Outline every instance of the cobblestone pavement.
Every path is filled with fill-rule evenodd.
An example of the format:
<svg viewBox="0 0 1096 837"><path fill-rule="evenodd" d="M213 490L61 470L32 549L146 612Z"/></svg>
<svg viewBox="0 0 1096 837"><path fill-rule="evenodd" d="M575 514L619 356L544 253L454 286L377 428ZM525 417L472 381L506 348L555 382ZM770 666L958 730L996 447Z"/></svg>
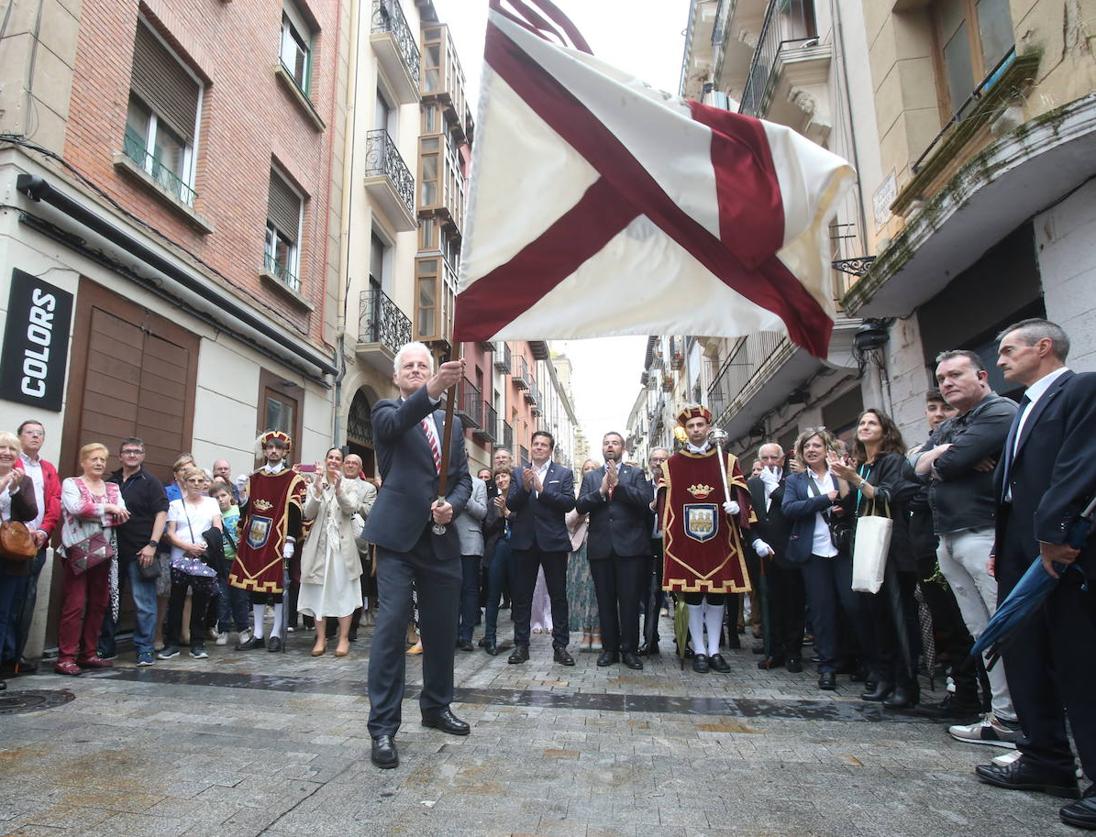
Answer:
<svg viewBox="0 0 1096 837"><path fill-rule="evenodd" d="M1078 834L1058 822L1059 801L1041 794L1000 791L977 783L972 767L1006 751L960 744L924 715L891 713L858 700L859 687L841 676L836 693L818 692L814 673L760 672L749 649L728 653L731 675L682 673L670 644L641 671L596 667L594 653L577 653L574 669L552 664L549 638L535 636L528 664L513 667L501 656L457 652L458 715L472 723L472 735L458 739L421 727L413 687L404 706L399 770L380 771L370 766L365 687L367 636L344 659L309 657L312 634L297 632L284 655L212 647L205 662L183 657L145 669L134 669L132 653L123 653L113 671L69 679L47 674L10 680L4 702L25 691L41 708L0 714L0 833L25 835L326 834L587 834L941 835L976 832L999 835ZM419 660L408 657L408 683L421 685Z"/></svg>

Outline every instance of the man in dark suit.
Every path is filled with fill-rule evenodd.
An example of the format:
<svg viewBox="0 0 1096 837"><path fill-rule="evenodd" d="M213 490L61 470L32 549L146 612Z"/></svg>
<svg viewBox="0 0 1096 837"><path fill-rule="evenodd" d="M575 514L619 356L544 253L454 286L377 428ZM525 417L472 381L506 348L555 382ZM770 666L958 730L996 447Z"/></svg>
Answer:
<svg viewBox="0 0 1096 837"><path fill-rule="evenodd" d="M994 481L998 509L993 563L1002 602L1038 555L1046 571L1060 579L1043 607L1019 631L1004 653L1009 686L1024 735L1016 745L1022 757L1006 766L979 765L975 771L982 781L1009 789L1036 790L1068 798L1079 796L1065 720L1067 714L1082 767L1089 778L1096 777L1096 594L1096 545L1090 535L1081 551L1069 546L1070 529L1096 491L1096 373L1076 374L1064 366L1070 340L1060 327L1045 320L1024 320L1000 335L998 364L1007 379L1027 386L997 467ZM1096 830L1096 785L1091 785L1082 799L1059 810L1063 823Z"/></svg>
<svg viewBox="0 0 1096 837"><path fill-rule="evenodd" d="M507 498L507 507L517 515L511 521L511 547L514 553L514 577L511 583L512 613L514 624L515 649L508 659L511 664L525 663L529 657L531 605L539 568L543 566L552 612L554 661L566 666L574 666L574 660L566 649L569 642L568 609L566 593L566 561L572 545L563 516L575 507L573 476L571 471L551 461L555 438L547 431L538 431L532 434L530 445L531 465L514 470Z"/></svg>
<svg viewBox="0 0 1096 837"><path fill-rule="evenodd" d="M423 648L423 685L420 701L423 724L451 734L467 735L470 726L454 716L449 707L454 693L453 667L461 582L460 541L452 520L463 511L472 489L461 423L454 417L445 497L438 496L444 412L436 409L442 393L463 377L464 361L445 362L435 374L429 349L421 343L408 343L396 354L394 380L402 397L378 401L371 412L378 465L383 484L363 532L363 539L375 544L379 608L369 662L368 689L371 706L368 728L373 739L371 759L378 768L393 768L399 764L394 737L400 725L405 679L405 636L410 617L412 580L417 590ZM433 524L447 527L442 535L434 532Z"/></svg>
<svg viewBox="0 0 1096 837"><path fill-rule="evenodd" d="M758 454L762 469L760 475L747 481L757 518L751 529L753 551L759 561L749 568L759 575L764 572L767 604L762 615L768 622L763 627L769 634L768 653L758 664L758 668L766 670L784 666L793 673L802 671L801 652L805 618L805 592L801 570L797 565L789 564L785 556L790 529L781 509L785 484L784 453L780 445L773 441L760 446Z"/></svg>
<svg viewBox="0 0 1096 837"><path fill-rule="evenodd" d="M648 568L650 541L650 488L641 469L623 464L624 440L620 433L610 432L603 437L604 466L585 474L576 506L579 513L590 514L587 545L587 552L598 605L603 650L597 661L598 666L604 667L622 660L629 669L643 669L639 654L639 603Z"/></svg>

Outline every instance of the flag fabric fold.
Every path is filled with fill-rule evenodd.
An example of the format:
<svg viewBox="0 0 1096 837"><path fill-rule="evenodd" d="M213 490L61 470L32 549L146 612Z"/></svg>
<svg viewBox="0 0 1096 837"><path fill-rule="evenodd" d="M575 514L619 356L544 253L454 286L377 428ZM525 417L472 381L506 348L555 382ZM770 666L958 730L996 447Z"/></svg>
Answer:
<svg viewBox="0 0 1096 837"><path fill-rule="evenodd" d="M835 314L827 224L855 174L847 162L785 127L667 95L593 57L572 26L548 0L524 0L510 13L493 0L489 19L454 327L455 340L572 338L665 333L734 337L760 331L783 331L817 357L826 355ZM556 45L547 39L558 25L579 48Z"/></svg>

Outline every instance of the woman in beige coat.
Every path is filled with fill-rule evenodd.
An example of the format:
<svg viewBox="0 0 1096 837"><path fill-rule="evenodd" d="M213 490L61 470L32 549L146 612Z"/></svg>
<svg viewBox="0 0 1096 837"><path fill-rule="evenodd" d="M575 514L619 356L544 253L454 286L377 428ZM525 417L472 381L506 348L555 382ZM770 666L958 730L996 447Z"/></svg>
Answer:
<svg viewBox="0 0 1096 837"><path fill-rule="evenodd" d="M366 482L344 478L342 472L342 453L337 447L327 452L322 473L317 472L307 490L303 512L305 518L314 521L303 548L301 563L301 584L297 610L315 618L316 639L312 652L313 657L324 655L326 648L325 621L327 617L337 617L339 623L338 642L335 655L341 657L349 653L349 632L353 611L362 605L360 586L361 565L355 541L352 520L363 504Z"/></svg>

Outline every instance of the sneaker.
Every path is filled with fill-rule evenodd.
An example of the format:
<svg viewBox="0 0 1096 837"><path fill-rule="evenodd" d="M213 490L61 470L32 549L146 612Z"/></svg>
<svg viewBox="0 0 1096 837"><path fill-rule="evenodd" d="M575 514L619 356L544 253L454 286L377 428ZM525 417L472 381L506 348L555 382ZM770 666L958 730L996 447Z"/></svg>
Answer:
<svg viewBox="0 0 1096 837"><path fill-rule="evenodd" d="M250 627L239 632L238 637L238 645L246 645L252 638L253 634Z"/></svg>
<svg viewBox="0 0 1096 837"><path fill-rule="evenodd" d="M205 649L204 645L196 645L191 647L190 652L190 656L194 659L208 659L208 654Z"/></svg>
<svg viewBox="0 0 1096 837"><path fill-rule="evenodd" d="M118 654L116 650L108 654L106 653L96 653L100 660L112 661L118 659Z"/></svg>
<svg viewBox="0 0 1096 837"><path fill-rule="evenodd" d="M172 659L180 655L180 651L179 647L168 643L157 655L157 657L162 660Z"/></svg>
<svg viewBox="0 0 1096 837"><path fill-rule="evenodd" d="M1017 741L1021 738L1022 732L1018 722L1003 722L991 712L986 714L984 719L968 725L954 725L949 728L949 732L956 740L966 743L991 745L1015 750Z"/></svg>
<svg viewBox="0 0 1096 837"><path fill-rule="evenodd" d="M215 645L219 646L223 646L227 645L228 641L228 631L224 632L220 632L216 635L215 640Z"/></svg>
<svg viewBox="0 0 1096 837"><path fill-rule="evenodd" d="M144 651L142 652L138 652L137 657L137 667L146 667L154 665L154 659L152 651Z"/></svg>
<svg viewBox="0 0 1096 837"><path fill-rule="evenodd" d="M215 626L208 629L208 636L210 640L216 640L219 635L218 629Z"/></svg>

